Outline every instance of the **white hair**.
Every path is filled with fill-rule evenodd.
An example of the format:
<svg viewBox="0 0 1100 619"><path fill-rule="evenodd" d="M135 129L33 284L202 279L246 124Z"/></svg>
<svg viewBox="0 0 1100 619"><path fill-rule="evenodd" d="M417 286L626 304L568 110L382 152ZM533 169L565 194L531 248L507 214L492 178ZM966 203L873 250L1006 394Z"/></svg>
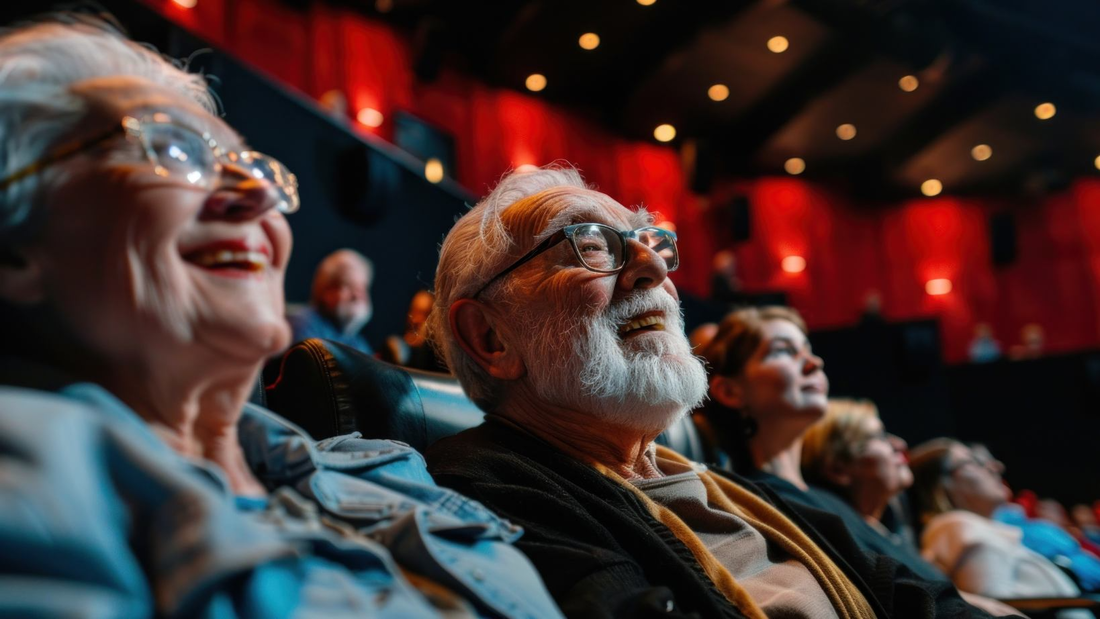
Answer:
<svg viewBox="0 0 1100 619"><path fill-rule="evenodd" d="M521 200L556 187L589 188L577 170L567 164L555 164L530 172L513 172L506 175L490 193L456 221L440 247L440 256L435 279L435 303L426 324L426 333L439 354L444 357L450 370L459 378L468 396L485 410L490 410L496 401L496 382L459 347L449 327L449 309L455 301L472 296L515 257L517 242L502 220L503 211ZM484 292L490 298L497 290L495 285Z"/></svg>
<svg viewBox="0 0 1100 619"><path fill-rule="evenodd" d="M151 49L131 41L106 21L86 15L58 13L38 22L0 31L0 178L4 178L41 159L77 128L87 112L85 100L72 92L74 86L89 79L118 76L138 77L174 91L212 113L217 113L217 105L202 75L187 73L182 64L168 60ZM0 233L7 234L29 219L44 190L59 181L59 170L51 166L0 191Z"/></svg>

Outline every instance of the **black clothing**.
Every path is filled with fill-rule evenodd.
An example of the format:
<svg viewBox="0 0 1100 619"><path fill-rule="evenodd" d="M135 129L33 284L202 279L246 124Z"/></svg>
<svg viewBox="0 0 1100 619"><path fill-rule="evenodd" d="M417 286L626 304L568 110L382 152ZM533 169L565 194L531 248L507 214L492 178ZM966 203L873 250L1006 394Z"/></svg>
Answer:
<svg viewBox="0 0 1100 619"><path fill-rule="evenodd" d="M633 493L591 467L560 452L544 442L489 416L483 425L435 443L427 453L429 469L439 484L458 490L526 529L517 545L537 566L550 592L567 616L579 617L735 617L744 616L715 587L684 544L670 530L654 518ZM923 580L887 556L864 553L849 535L842 521L827 512L786 502L773 491L723 471L716 471L762 497L793 521L830 557L861 592L877 616L905 618L954 617L987 617L985 613L966 604L948 582Z"/></svg>
<svg viewBox="0 0 1100 619"><path fill-rule="evenodd" d="M864 520L860 514L839 496L827 490L811 486L808 491L804 491L788 481L772 474L760 471L755 471L746 475L747 479L774 490L779 496L790 502L805 505L834 514L842 520L856 542L865 551L885 555L904 565L917 575L925 579L949 581L948 577L922 558L915 548L910 545L903 539L891 539L876 530Z"/></svg>

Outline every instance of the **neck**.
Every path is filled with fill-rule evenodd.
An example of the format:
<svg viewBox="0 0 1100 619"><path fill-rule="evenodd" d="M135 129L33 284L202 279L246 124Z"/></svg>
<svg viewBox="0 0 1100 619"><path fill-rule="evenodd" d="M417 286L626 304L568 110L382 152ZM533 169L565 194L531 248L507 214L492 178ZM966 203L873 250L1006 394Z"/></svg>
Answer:
<svg viewBox="0 0 1100 619"><path fill-rule="evenodd" d="M654 478L663 476L645 456L646 450L660 432L645 433L601 420L596 414L542 402L530 388L525 386L517 388L505 398L506 402L498 407L497 414L515 427L544 441L565 454L580 461L598 463L610 469L627 480Z"/></svg>
<svg viewBox="0 0 1100 619"><path fill-rule="evenodd" d="M103 376L97 381L129 406L176 452L186 457L207 460L223 470L235 494L256 496L263 495L265 491L248 466L238 439L237 423L249 396L259 367L211 372L207 364L191 376L178 372L172 374L137 371L116 372Z"/></svg>
<svg viewBox="0 0 1100 619"><path fill-rule="evenodd" d="M774 424L758 421L757 434L749 442L749 450L756 468L779 476L803 490L809 489L801 474L801 459L802 435L806 428L806 424Z"/></svg>
<svg viewBox="0 0 1100 619"><path fill-rule="evenodd" d="M889 502L889 498L878 496L872 496L867 493L858 494L853 492L850 502L855 509L866 521L876 523L880 522L883 514Z"/></svg>
<svg viewBox="0 0 1100 619"><path fill-rule="evenodd" d="M804 480L801 471L801 458L802 440L798 438L784 449L772 455L769 459L765 459L765 452L757 448L755 442L749 446L753 454L754 462L759 469L773 474L791 483L803 491L808 490L808 486Z"/></svg>

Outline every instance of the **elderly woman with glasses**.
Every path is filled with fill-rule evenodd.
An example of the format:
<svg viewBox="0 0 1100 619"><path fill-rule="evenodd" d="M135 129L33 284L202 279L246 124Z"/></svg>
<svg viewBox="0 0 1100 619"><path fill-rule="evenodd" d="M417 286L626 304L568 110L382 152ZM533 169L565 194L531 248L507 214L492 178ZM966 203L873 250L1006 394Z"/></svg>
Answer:
<svg viewBox="0 0 1100 619"><path fill-rule="evenodd" d="M3 352L0 379L0 614L14 616L288 616L292 615L433 616L442 608L459 616L558 616L530 563L510 544L520 532L472 501L435 486L420 456L403 444L345 436L316 443L294 425L247 401L262 363L288 344L290 330L283 316L283 280L292 242L285 215L298 209L296 178L274 159L250 150L219 116L205 83L93 18L59 15L0 34L0 305Z"/></svg>
<svg viewBox="0 0 1100 619"><path fill-rule="evenodd" d="M921 545L924 556L952 577L958 589L997 598L1078 596L1080 591L1067 575L1047 559L1023 545L1021 529L992 520L994 512L1008 501L1008 491L998 471L964 444L950 439L936 439L912 449L910 463L915 479L911 492L913 510L922 526Z"/></svg>

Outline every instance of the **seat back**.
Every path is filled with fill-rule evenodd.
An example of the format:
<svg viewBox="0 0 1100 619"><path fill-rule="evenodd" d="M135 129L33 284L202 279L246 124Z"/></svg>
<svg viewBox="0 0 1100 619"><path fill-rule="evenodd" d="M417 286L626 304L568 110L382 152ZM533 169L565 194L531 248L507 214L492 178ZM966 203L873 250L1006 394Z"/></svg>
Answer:
<svg viewBox="0 0 1100 619"><path fill-rule="evenodd" d="M347 346L327 340L309 339L294 345L283 356L278 377L265 391L267 407L300 426L317 440L357 431L369 438L385 438L404 442L422 452L437 440L480 424L485 415L465 394L456 378L449 375L404 368L381 361ZM693 460L703 461L704 455L702 443L689 415L685 415L656 440Z"/></svg>

